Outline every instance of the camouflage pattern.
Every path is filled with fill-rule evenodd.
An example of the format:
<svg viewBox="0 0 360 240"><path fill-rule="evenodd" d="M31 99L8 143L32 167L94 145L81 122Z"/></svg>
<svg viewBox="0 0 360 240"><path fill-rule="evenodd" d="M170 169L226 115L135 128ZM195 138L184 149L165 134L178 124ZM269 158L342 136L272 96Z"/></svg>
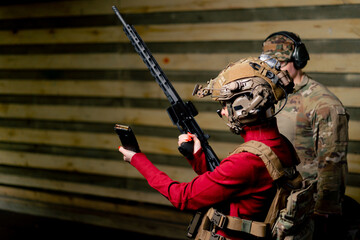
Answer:
<svg viewBox="0 0 360 240"><path fill-rule="evenodd" d="M276 240L309 240L313 239L312 235L314 231L314 221L311 219L301 226L298 231L294 232L291 232L292 231L294 227L298 227L290 220L285 218L284 214L280 213L279 221L277 223L277 229L278 231L276 236ZM285 232L289 228L290 232Z"/></svg>
<svg viewBox="0 0 360 240"><path fill-rule="evenodd" d="M293 41L285 36L281 35L276 35L266 40L263 44L263 53L276 58L280 61L289 61L291 58L292 53L294 49L294 45Z"/></svg>
<svg viewBox="0 0 360 240"><path fill-rule="evenodd" d="M311 239L314 231L314 222L311 217L313 213L315 204L314 193L316 192L317 180L303 180L303 188L292 191L290 196L287 199L287 204L286 208L282 209L276 222L272 230L272 234L277 237L276 240L288 239L292 239L307 240Z"/></svg>
<svg viewBox="0 0 360 240"><path fill-rule="evenodd" d="M280 132L286 136L293 144L296 149L300 159L301 163L298 168L304 178L318 178L318 193L315 211L324 214L341 214L342 211L341 204L345 189L346 176L348 171L347 164L348 126L349 116L342 104L326 87L318 83L305 75L301 83L295 86L295 90L293 94L289 95L288 101L285 107L277 116ZM285 100L281 100L277 105L277 109L283 105Z"/></svg>

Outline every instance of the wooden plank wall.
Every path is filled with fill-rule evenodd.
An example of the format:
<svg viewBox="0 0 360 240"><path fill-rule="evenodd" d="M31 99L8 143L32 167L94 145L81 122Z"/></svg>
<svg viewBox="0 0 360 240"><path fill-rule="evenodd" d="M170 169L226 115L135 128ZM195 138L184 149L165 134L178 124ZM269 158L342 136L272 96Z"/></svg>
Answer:
<svg viewBox="0 0 360 240"><path fill-rule="evenodd" d="M294 31L302 37L311 55L306 71L317 80L330 88L342 101L350 113L349 174L347 193L360 201L360 69L358 65L360 58L360 0L269 1L211 0L156 0L150 1L139 0L17 1L0 2L0 209L82 222L182 239L191 214L174 210L163 197L149 188L143 178L130 166L124 163L117 149L119 142L113 131L114 123L130 124L136 133L142 149L157 166L179 181L188 181L195 175L179 154L176 147L178 132L169 119L166 113L168 102L125 36L119 23L110 7L116 4L128 22L134 25L184 100L193 100L200 113L196 118L200 126L211 136L210 143L221 158L226 156L241 140L235 135L231 135L215 111L219 106L207 100L192 99L191 93L195 83L205 83L230 62L246 56L256 56L260 53L262 40L272 32L283 30Z"/></svg>

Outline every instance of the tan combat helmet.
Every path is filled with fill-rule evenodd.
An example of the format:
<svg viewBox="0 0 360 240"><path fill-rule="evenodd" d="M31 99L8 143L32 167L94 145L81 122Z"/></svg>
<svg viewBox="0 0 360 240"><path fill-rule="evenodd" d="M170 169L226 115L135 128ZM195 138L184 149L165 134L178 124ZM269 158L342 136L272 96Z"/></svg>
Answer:
<svg viewBox="0 0 360 240"><path fill-rule="evenodd" d="M280 64L276 59L266 55L262 55L258 58L252 57L245 58L230 64L223 70L219 74L216 78L210 80L207 86L196 85L193 94L201 98L210 95L216 101L220 101L227 109L229 116L229 121L228 125L234 133L239 134L244 124L250 124L264 121L276 115L274 112L274 105L280 100L288 96L286 95L292 92L294 84L288 73L280 70Z"/></svg>

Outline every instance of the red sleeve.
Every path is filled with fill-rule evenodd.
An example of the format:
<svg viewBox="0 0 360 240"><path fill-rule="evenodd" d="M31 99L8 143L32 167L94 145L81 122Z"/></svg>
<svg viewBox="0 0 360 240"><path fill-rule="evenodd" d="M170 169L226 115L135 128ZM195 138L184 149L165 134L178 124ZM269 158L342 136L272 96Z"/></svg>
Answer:
<svg viewBox="0 0 360 240"><path fill-rule="evenodd" d="M195 172L199 175L200 175L208 171L207 166L206 158L204 153L201 148L194 154L194 159L191 160L187 159L190 164Z"/></svg>
<svg viewBox="0 0 360 240"><path fill-rule="evenodd" d="M132 157L131 163L147 180L150 186L157 190L163 195L177 208L194 210L209 206L227 199L235 195L239 196L247 194L251 191L251 184L255 179L256 174L255 169L257 166L253 164L250 158L259 161L258 157L254 155L246 153L236 154L224 159L218 167L212 172L207 172L194 178L191 182L185 183L180 183L171 179L168 175L156 168L147 158L143 153L138 153ZM265 167L261 159L259 164Z"/></svg>

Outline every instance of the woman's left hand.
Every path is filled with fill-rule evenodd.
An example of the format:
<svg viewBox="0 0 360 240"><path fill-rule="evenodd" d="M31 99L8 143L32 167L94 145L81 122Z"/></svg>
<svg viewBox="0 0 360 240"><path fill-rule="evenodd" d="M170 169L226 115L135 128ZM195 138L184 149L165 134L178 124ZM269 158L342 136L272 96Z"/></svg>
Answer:
<svg viewBox="0 0 360 240"><path fill-rule="evenodd" d="M119 148L119 152L121 152L124 156L123 158L125 162L131 163L131 161L132 157L137 153L126 149L121 146Z"/></svg>

